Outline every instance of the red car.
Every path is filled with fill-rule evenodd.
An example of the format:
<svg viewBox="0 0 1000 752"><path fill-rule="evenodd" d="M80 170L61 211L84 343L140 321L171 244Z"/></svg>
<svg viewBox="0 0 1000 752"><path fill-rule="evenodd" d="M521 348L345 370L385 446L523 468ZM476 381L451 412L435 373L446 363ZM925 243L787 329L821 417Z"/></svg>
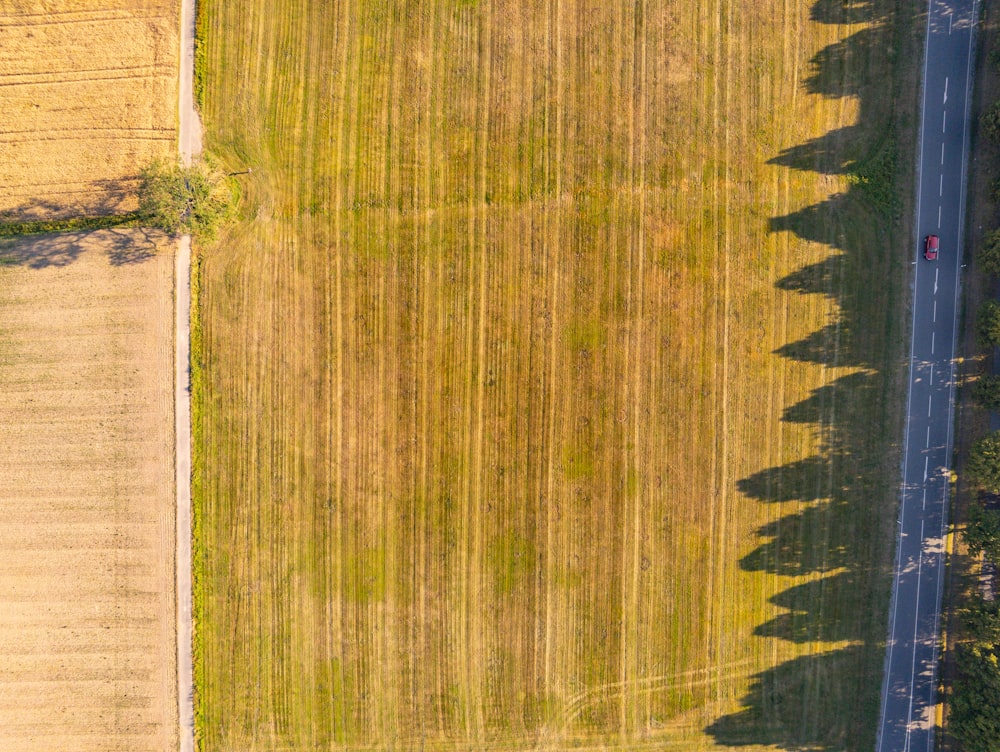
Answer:
<svg viewBox="0 0 1000 752"><path fill-rule="evenodd" d="M937 259L939 246L939 238L935 235L929 235L925 237L924 258L932 261Z"/></svg>

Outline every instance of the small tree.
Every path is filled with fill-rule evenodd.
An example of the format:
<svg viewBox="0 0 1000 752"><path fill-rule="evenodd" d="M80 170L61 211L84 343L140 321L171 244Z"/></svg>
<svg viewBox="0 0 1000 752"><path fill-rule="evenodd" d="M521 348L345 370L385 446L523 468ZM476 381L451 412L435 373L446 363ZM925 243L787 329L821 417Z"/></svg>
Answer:
<svg viewBox="0 0 1000 752"><path fill-rule="evenodd" d="M983 553L992 561L1000 564L1000 510L985 508L981 503L974 503L970 505L968 522L964 532L964 538L972 555ZM996 624L1000 628L1000 618Z"/></svg>
<svg viewBox="0 0 1000 752"><path fill-rule="evenodd" d="M1000 411L1000 375L987 375L978 379L972 387L971 396L979 405L988 410L995 411Z"/></svg>
<svg viewBox="0 0 1000 752"><path fill-rule="evenodd" d="M1000 230L995 230L987 235L982 246L979 251L977 259L982 270L991 275L995 276L1000 275Z"/></svg>
<svg viewBox="0 0 1000 752"><path fill-rule="evenodd" d="M991 299L987 301L979 308L977 326L977 333L981 345L985 347L1000 345L1000 302Z"/></svg>
<svg viewBox="0 0 1000 752"><path fill-rule="evenodd" d="M1000 601L995 600L987 601L978 592L970 595L966 603L960 610L962 621L971 640L978 643L992 645L1000 643Z"/></svg>
<svg viewBox="0 0 1000 752"><path fill-rule="evenodd" d="M189 233L204 237L212 237L219 225L231 216L234 203L233 192L224 174L207 160L188 167L156 160L142 170L139 192L140 214L145 221L172 234Z"/></svg>
<svg viewBox="0 0 1000 752"><path fill-rule="evenodd" d="M974 483L989 493L1000 493L1000 431L996 431L974 442L970 450L966 468L966 472Z"/></svg>
<svg viewBox="0 0 1000 752"><path fill-rule="evenodd" d="M989 137L995 141L1000 141L1000 100L992 104L981 117L981 123L984 133Z"/></svg>

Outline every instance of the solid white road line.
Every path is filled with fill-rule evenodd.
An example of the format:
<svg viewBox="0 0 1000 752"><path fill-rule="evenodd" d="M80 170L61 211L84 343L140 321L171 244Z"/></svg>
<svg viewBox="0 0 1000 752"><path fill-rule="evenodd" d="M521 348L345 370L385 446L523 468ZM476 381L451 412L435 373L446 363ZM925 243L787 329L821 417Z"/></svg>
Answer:
<svg viewBox="0 0 1000 752"><path fill-rule="evenodd" d="M918 555L918 567L916 593L916 604L914 622L914 628L912 646L910 691L908 715L906 727L906 734L905 749L909 749L910 737L912 726L913 695L914 683L916 675L915 666L919 620L920 585L922 574L922 547ZM924 523L922 520L921 525L920 541L924 541Z"/></svg>

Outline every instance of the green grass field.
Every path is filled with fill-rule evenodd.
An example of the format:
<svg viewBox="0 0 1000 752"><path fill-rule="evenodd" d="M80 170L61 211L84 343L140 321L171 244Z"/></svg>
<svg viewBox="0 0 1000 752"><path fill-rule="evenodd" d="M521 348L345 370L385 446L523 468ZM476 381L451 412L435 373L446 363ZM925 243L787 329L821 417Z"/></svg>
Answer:
<svg viewBox="0 0 1000 752"><path fill-rule="evenodd" d="M245 221L202 253L196 343L196 671L198 730L202 750L437 749L864 749L873 746L885 629L901 428L908 245L899 228L910 172L915 109L918 20L892 2L601 2L206 1L200 5L200 82L209 148L242 177Z"/></svg>

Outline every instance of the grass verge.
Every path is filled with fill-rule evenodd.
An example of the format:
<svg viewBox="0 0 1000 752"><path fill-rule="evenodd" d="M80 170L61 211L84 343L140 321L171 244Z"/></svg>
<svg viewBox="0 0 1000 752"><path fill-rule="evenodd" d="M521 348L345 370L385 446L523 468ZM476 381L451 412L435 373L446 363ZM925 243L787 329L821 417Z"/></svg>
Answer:
<svg viewBox="0 0 1000 752"><path fill-rule="evenodd" d="M60 219L42 220L7 220L0 218L0 237L14 237L62 232L70 232L85 231L114 228L133 228L141 226L140 218L137 212L132 212L124 214L95 216L79 216Z"/></svg>

